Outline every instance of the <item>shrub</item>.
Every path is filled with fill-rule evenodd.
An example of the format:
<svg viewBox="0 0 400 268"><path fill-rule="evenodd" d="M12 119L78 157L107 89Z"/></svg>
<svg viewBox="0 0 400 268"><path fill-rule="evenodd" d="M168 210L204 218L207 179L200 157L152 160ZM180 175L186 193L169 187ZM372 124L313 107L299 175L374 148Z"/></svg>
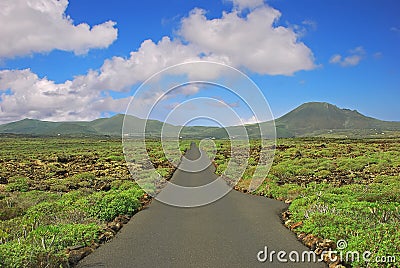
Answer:
<svg viewBox="0 0 400 268"><path fill-rule="evenodd" d="M6 186L5 190L9 192L19 191L22 192L27 192L29 189L28 178L24 177L14 177L16 178L11 178L10 177L9 182Z"/></svg>
<svg viewBox="0 0 400 268"><path fill-rule="evenodd" d="M124 181L120 179L114 179L116 180L111 181L111 189L115 190L119 189L119 188L123 183Z"/></svg>
<svg viewBox="0 0 400 268"><path fill-rule="evenodd" d="M88 214L101 220L109 221L113 220L117 216L123 214L129 215L133 215L135 211L139 208L141 204L139 198L143 195L143 191L135 189L130 189L125 191L117 190L111 190L107 192L98 192L88 196L78 201L82 207Z"/></svg>
<svg viewBox="0 0 400 268"><path fill-rule="evenodd" d="M16 241L12 241L5 244L0 245L0 267L11 267L15 268L24 267L33 267L37 268L46 267L66 267L67 262L66 255L62 253L58 253L51 249L45 249L41 246L35 245L28 243L21 242Z"/></svg>
<svg viewBox="0 0 400 268"><path fill-rule="evenodd" d="M139 190L140 189L137 184L133 181L129 181L130 180L126 181L122 181L124 182L119 186L119 190L124 190L135 189Z"/></svg>
<svg viewBox="0 0 400 268"><path fill-rule="evenodd" d="M94 174L89 172L85 172L81 173L74 175L75 178L80 180L81 181L87 181L91 182L95 180L96 178Z"/></svg>
<svg viewBox="0 0 400 268"><path fill-rule="evenodd" d="M107 160L121 162L121 161L125 161L125 157L122 155L111 155L107 157Z"/></svg>
<svg viewBox="0 0 400 268"><path fill-rule="evenodd" d="M285 184L281 186L278 186L275 182L271 182L267 184L267 195L272 197L276 199L293 199L300 195L303 192L304 188L296 184Z"/></svg>
<svg viewBox="0 0 400 268"><path fill-rule="evenodd" d="M0 267L67 267L67 259L65 253L62 252L67 246L82 245L90 245L94 240L96 242L100 227L95 224L61 224L59 225L54 225L40 226L31 232L29 234L26 238L22 238L17 241L11 241L4 244L0 245Z"/></svg>
<svg viewBox="0 0 400 268"><path fill-rule="evenodd" d="M323 169L324 170L319 170L318 173L317 171L315 175L322 178L326 178L330 176L331 175L331 171Z"/></svg>
<svg viewBox="0 0 400 268"><path fill-rule="evenodd" d="M53 225L41 226L30 232L27 238L28 241L32 241L33 244L38 244L45 248L51 248L57 250L62 250L69 246L78 245L82 245L86 246L90 245L92 241L96 241L100 227L93 223L91 224L65 224Z"/></svg>

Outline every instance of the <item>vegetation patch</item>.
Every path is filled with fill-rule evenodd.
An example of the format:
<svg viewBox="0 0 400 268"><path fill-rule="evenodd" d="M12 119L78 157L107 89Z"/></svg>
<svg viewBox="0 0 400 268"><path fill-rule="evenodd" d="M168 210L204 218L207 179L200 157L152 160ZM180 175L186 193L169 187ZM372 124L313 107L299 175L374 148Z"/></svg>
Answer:
<svg viewBox="0 0 400 268"><path fill-rule="evenodd" d="M334 250L337 241L346 241L347 246L338 252L345 256L349 252L371 252L370 260L366 261L361 258L357 259L343 260L347 266L356 267L396 267L400 265L400 155L400 139L396 138L386 139L334 139L312 138L298 138L296 139L278 139L274 161L269 173L262 184L254 193L276 199L286 201L289 205L288 210L284 214L285 225L294 231L304 243L318 253L322 252L320 245L328 243ZM217 153L214 162L217 166L216 173L223 174L230 158L228 142L218 141ZM246 191L255 168L255 161L249 161L247 169L235 188L240 191ZM250 143L250 160L257 159L259 152L259 141L253 139ZM385 258L390 262L381 262Z"/></svg>
<svg viewBox="0 0 400 268"><path fill-rule="evenodd" d="M20 138L2 138L0 142L2 150L0 152L0 193L0 267L69 267L74 265L82 258L94 250L99 244L112 238L127 220L149 202L149 198L131 177L123 155L121 140L112 140L65 138ZM155 140L147 144L150 156L159 173L167 177L171 175L176 168L158 154L161 143ZM186 150L190 142L181 142L180 151Z"/></svg>

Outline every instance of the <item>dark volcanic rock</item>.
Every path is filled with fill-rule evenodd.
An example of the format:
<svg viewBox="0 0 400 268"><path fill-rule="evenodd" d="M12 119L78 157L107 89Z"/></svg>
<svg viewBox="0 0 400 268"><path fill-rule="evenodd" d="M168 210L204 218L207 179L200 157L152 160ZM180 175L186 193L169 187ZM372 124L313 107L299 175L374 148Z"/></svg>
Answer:
<svg viewBox="0 0 400 268"><path fill-rule="evenodd" d="M0 184L7 184L8 182L7 178L3 177L0 177Z"/></svg>
<svg viewBox="0 0 400 268"><path fill-rule="evenodd" d="M79 261L94 251L94 249L90 247L81 247L81 248L74 250L70 250L67 254L69 264L72 266L76 265Z"/></svg>

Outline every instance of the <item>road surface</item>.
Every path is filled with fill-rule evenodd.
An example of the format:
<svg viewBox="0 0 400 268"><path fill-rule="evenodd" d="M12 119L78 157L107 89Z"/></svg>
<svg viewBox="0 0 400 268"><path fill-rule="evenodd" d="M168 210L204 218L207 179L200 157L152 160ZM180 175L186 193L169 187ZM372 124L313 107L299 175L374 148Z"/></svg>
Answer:
<svg viewBox="0 0 400 268"><path fill-rule="evenodd" d="M148 207L134 216L111 241L101 246L77 265L81 268L94 267L222 267L326 267L324 263L294 262L290 261L289 253L293 260L297 255L293 251L297 252L301 261L302 252L310 250L295 239L295 235L282 225L279 215L285 207L285 203L263 197L244 194L233 190L217 201L204 206L189 208L170 206L155 200ZM210 164L205 170L195 173L187 172L177 169L170 182L184 186L202 185L215 180L214 167ZM198 159L200 155L198 148L193 144L186 154L187 159ZM279 261L276 253L270 258L271 251L285 251L286 255L280 257L284 261ZM263 258L266 246L268 259L264 262L260 262L257 257ZM181 165L189 164L183 160Z"/></svg>

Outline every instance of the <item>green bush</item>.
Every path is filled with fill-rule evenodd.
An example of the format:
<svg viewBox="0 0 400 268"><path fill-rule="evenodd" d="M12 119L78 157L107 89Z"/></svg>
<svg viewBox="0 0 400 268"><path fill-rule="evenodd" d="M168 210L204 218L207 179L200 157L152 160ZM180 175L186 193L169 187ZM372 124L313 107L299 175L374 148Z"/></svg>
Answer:
<svg viewBox="0 0 400 268"><path fill-rule="evenodd" d="M121 162L121 161L125 161L125 157L122 155L111 155L107 157L107 160Z"/></svg>
<svg viewBox="0 0 400 268"><path fill-rule="evenodd" d="M134 189L138 190L140 189L137 184L133 181L125 180L119 187L118 189L121 190L125 190Z"/></svg>
<svg viewBox="0 0 400 268"><path fill-rule="evenodd" d="M60 225L54 225L40 226L31 232L29 234L26 238L22 238L17 241L16 240L0 245L0 267L60 267L63 263L65 268L67 264L66 254L62 252L67 246L84 245L90 245L94 240L96 242L100 227L95 224L62 224Z"/></svg>
<svg viewBox="0 0 400 268"><path fill-rule="evenodd" d="M66 264L62 267L66 267L68 262L65 253L59 253L51 249L45 249L41 246L35 245L28 243L21 242L16 241L12 241L5 244L0 244L0 267L20 268L23 267L31 268L52 267L60 267L63 263Z"/></svg>
<svg viewBox="0 0 400 268"><path fill-rule="evenodd" d="M141 204L139 198L143 195L143 191L135 189L124 190L126 191L116 190L111 190L107 192L98 192L88 196L78 201L83 209L91 216L95 217L101 220L109 221L113 220L117 216L123 214L129 215L133 215L135 211L139 208Z"/></svg>
<svg viewBox="0 0 400 268"><path fill-rule="evenodd" d="M115 190L119 189L119 188L124 182L125 181L120 179L116 179L112 181L111 182L111 189Z"/></svg>
<svg viewBox="0 0 400 268"><path fill-rule="evenodd" d="M92 241L96 241L100 227L93 223L91 224L67 224L51 225L41 226L29 233L27 240L32 242L41 244L45 248L52 248L56 250L62 250L69 246L78 245L82 245L86 246L90 245Z"/></svg>
<svg viewBox="0 0 400 268"><path fill-rule="evenodd" d="M319 171L315 173L315 175L322 178L326 178L330 176L331 175L331 171L323 169L324 170L319 170Z"/></svg>
<svg viewBox="0 0 400 268"><path fill-rule="evenodd" d="M21 192L27 192L29 189L28 178L24 177L15 177L9 179L9 183L6 186L5 190L8 192L20 191Z"/></svg>
<svg viewBox="0 0 400 268"><path fill-rule="evenodd" d="M298 196L303 192L304 188L296 184L285 184L281 186L279 186L274 182L269 182L266 187L267 191L266 195L272 197L276 199L294 199Z"/></svg>

